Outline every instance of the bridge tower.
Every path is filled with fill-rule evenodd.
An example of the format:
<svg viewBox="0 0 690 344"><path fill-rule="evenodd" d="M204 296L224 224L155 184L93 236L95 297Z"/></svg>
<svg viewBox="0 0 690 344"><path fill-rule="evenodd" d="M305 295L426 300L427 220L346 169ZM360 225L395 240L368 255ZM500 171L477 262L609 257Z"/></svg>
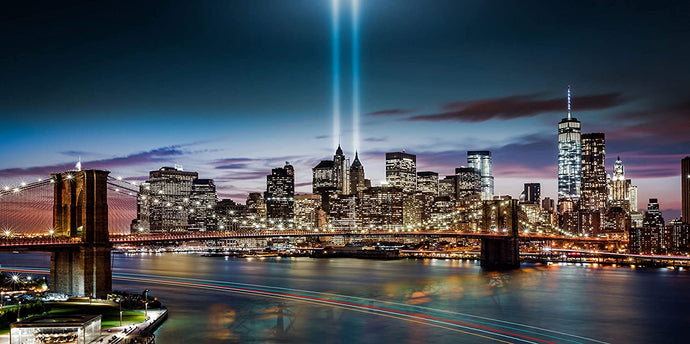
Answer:
<svg viewBox="0 0 690 344"><path fill-rule="evenodd" d="M509 200L500 202L511 202L503 207L505 212L504 215L505 217L504 222L508 230L508 236L497 238L483 238L481 241L481 259L480 263L481 267L491 269L514 269L520 267L519 252L519 207L518 200Z"/></svg>
<svg viewBox="0 0 690 344"><path fill-rule="evenodd" d="M79 248L56 249L51 254L50 287L52 291L77 296L105 297L112 289L111 246L109 242L108 222L107 187L108 171L96 170L84 170L53 174L54 186L53 224L56 235L68 236L74 238L81 238Z"/></svg>

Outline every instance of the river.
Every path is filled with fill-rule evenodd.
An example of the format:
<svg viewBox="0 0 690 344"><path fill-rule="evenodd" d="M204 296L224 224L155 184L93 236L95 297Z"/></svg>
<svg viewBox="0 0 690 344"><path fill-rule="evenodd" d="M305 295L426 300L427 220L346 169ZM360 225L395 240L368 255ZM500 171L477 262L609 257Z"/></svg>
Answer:
<svg viewBox="0 0 690 344"><path fill-rule="evenodd" d="M146 288L169 308L170 318L157 333L157 343L223 343L246 342L299 343L583 343L688 343L686 332L690 325L690 272L659 268L649 269L603 266L553 265L547 266L525 265L519 270L504 272L485 272L476 261L421 259L383 260L286 258L244 259L167 253L146 255L113 255L114 289L139 292ZM50 254L41 253L3 254L0 258L1 266L32 268L49 268Z"/></svg>

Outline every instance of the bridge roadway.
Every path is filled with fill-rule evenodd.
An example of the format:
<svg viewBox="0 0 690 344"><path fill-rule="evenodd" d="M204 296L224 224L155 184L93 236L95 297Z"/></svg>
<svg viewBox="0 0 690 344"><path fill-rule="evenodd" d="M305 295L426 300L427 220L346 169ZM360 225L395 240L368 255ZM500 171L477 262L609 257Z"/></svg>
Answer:
<svg viewBox="0 0 690 344"><path fill-rule="evenodd" d="M111 234L109 240L111 244L141 244L157 242L170 242L231 239L271 238L340 236L353 237L444 237L474 239L498 239L505 238L509 236L489 233L469 232L433 231L392 232L386 231L367 231L363 233L351 232L272 231L264 231L240 233L224 231L225 232L191 232L132 234L123 235ZM80 246L83 241L79 238L73 237L27 236L0 239L0 250L28 249L37 251ZM626 241L618 239L538 235L519 235L520 242L536 242L553 241L594 244L599 243L625 243Z"/></svg>

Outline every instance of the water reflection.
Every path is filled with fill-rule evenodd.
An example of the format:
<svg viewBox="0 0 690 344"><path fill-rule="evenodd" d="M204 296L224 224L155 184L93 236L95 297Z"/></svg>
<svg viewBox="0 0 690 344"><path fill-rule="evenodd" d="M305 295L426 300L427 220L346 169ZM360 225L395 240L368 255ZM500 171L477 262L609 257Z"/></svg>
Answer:
<svg viewBox="0 0 690 344"><path fill-rule="evenodd" d="M483 272L476 262L439 259L380 261L349 259L314 259L304 258L255 260L202 257L192 255L165 254L136 256L114 255L115 273L162 276L276 287L320 293L346 295L346 299L331 295L326 298L356 303L364 307L382 307L398 312L409 312L443 319L445 326L425 320L420 323L368 313L296 300L278 300L259 296L130 280L115 279L114 289L140 290L151 289L171 310L170 319L157 335L161 343L192 343L271 342L290 343L313 342L377 342L461 342L478 343L495 341L455 331L469 331L454 322L489 327L555 342L587 342L586 337L606 342L642 343L663 341L667 343L684 342L682 331L689 323L686 311L690 305L690 283L688 271L602 266L577 266L573 265L525 266L522 270L506 272ZM2 266L49 267L49 256L40 254L0 254ZM490 337L508 339L486 333ZM523 325L536 326L538 330Z"/></svg>

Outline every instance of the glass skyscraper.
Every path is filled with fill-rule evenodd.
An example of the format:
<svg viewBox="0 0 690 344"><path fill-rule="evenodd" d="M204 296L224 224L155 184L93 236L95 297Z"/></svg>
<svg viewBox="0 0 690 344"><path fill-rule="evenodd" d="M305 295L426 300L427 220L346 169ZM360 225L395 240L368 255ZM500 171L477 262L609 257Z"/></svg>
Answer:
<svg viewBox="0 0 690 344"><path fill-rule="evenodd" d="M571 115L570 86L568 84L568 108L567 117L561 120L558 125L558 194L559 200L565 199L572 200L578 199L580 195L581 177L581 123Z"/></svg>
<svg viewBox="0 0 690 344"><path fill-rule="evenodd" d="M468 167L473 168L480 173L481 181L481 200L492 200L494 193L494 178L492 175L492 170L491 151L467 151L467 159Z"/></svg>

